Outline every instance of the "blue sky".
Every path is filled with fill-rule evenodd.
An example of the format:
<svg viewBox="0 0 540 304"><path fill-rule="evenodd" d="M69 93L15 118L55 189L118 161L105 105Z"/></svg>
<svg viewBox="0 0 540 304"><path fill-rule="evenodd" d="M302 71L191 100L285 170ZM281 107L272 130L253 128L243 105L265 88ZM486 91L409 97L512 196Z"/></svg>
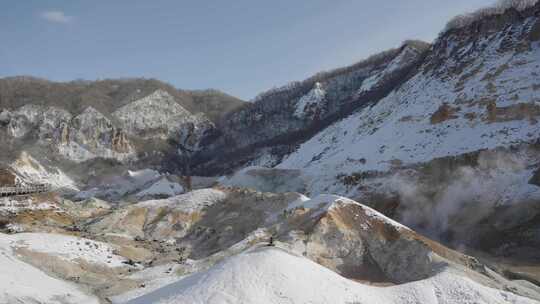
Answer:
<svg viewBox="0 0 540 304"><path fill-rule="evenodd" d="M184 89L216 88L245 99L251 98L262 91L295 80L301 80L317 72L350 64L379 51L398 46L404 39L418 39L432 41L452 16L491 4L493 0L275 0L192 1L176 0L46 0L0 0L0 76L31 75L59 81L86 79L127 77L157 78Z"/></svg>

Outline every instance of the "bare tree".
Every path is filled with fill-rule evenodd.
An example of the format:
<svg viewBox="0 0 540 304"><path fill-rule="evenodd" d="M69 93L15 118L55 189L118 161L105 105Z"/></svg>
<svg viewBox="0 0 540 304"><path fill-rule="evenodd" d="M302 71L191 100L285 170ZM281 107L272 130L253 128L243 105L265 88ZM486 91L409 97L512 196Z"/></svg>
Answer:
<svg viewBox="0 0 540 304"><path fill-rule="evenodd" d="M519 11L523 11L537 4L539 0L499 0L494 6L483 8L471 13L459 15L450 20L447 24L445 28L444 32L454 29L464 28L486 17L504 14L508 9L514 9Z"/></svg>

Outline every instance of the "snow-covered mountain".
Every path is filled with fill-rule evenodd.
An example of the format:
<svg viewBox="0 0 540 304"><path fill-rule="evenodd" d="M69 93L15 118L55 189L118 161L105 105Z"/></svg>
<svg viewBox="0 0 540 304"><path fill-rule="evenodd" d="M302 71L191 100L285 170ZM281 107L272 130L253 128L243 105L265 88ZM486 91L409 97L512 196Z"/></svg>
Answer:
<svg viewBox="0 0 540 304"><path fill-rule="evenodd" d="M0 161L10 162L23 150L39 158L58 164L66 163L70 161L79 163L100 158L113 159L122 162L152 162L154 166L166 165L166 155L181 155L186 152L192 153L198 150L202 137L214 131L214 123L203 113L207 110L214 120L219 119L215 112L223 108L222 116L242 103L218 91L180 91L158 81L141 79L113 80L86 82L57 83L26 77L0 78L0 140L8 146L0 157ZM215 106L222 100L222 105ZM48 157L42 157L45 153Z"/></svg>
<svg viewBox="0 0 540 304"><path fill-rule="evenodd" d="M345 68L320 73L308 79L264 92L247 105L216 91L181 91L154 80L115 80L61 83L23 77L0 79L0 187L44 183L53 185L53 192L0 198L0 270L0 302L14 303L344 303L538 303L540 299L540 124L540 1L504 0L497 6L453 19L432 44L411 41ZM48 288L41 293L30 287L41 283Z"/></svg>
<svg viewBox="0 0 540 304"><path fill-rule="evenodd" d="M193 165L197 165L197 171L218 174L230 171L247 162L268 152L278 159L289 152L294 145L309 138L336 121L349 115L353 111L378 100L383 97L408 78L421 62L425 55L429 44L417 41L408 41L398 48L383 52L351 66L318 74L301 82L295 82L283 87L273 89L261 94L250 104L229 114L216 126L222 136L214 136L204 141L205 147L193 160Z"/></svg>
<svg viewBox="0 0 540 304"><path fill-rule="evenodd" d="M537 119L540 115L540 67L538 61L540 57L540 41L531 39L533 26L540 21L531 11L518 18L471 35L471 29L480 26L475 23L466 28L448 31L438 38L426 59L415 75L383 99L330 126L307 141L279 164L279 168L301 169L314 180L309 192L341 192L335 184L337 175L368 171L386 171L394 167L426 162L436 158L459 155L475 151L532 142L538 139L540 132ZM504 17L496 16L491 18L504 19Z"/></svg>
<svg viewBox="0 0 540 304"><path fill-rule="evenodd" d="M297 191L299 181L307 194L333 193L355 198L433 237L446 241L512 255L516 247L526 248L540 245L538 210L534 207L540 196L540 188L531 181L539 168L538 152L540 105L540 5L537 1L522 2L503 2L501 7L486 10L453 20L424 54L415 69L384 96L370 100L307 139L299 142L290 138L285 148L272 141L271 148L264 148L264 142L238 154L248 163L234 175L222 182L227 185L249 186L261 189L277 189L276 185L287 183L287 175L295 172L294 182L288 187L280 187L279 191ZM379 78L394 70L396 65L412 57L410 47L406 47L376 75L357 82L360 91L376 86ZM322 82L300 99L301 108L310 108L315 104L328 104L333 100ZM266 179L271 174L249 169L252 165L276 168L274 180ZM485 241L499 235L499 241ZM290 110L291 115L298 112Z"/></svg>

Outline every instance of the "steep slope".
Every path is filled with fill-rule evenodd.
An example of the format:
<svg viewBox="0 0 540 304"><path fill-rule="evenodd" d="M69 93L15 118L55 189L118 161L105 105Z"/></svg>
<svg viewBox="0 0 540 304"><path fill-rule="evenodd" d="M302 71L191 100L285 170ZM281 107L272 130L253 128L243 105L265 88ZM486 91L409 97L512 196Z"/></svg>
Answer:
<svg viewBox="0 0 540 304"><path fill-rule="evenodd" d="M502 24L495 28L470 35L471 29L467 28L447 32L436 41L425 63L417 74L384 99L333 125L309 140L280 164L279 168L303 169L308 175L316 180L312 186L311 192L324 191L339 192L329 187L340 173L348 174L358 171L386 171L396 164L407 164L425 162L438 157L463 154L468 152L533 141L539 138L540 132L537 122L540 111L539 72L540 42L530 40L531 27L540 21L533 10L526 15Z"/></svg>
<svg viewBox="0 0 540 304"><path fill-rule="evenodd" d="M252 103L228 115L217 127L221 134L214 134L205 140L205 149L193 159L194 165L198 165L197 170L206 174L228 171L254 158L268 149L278 158L299 142L307 139L325 127L339 119L347 116L356 109L363 107L380 99L405 80L422 60L428 45L420 42L408 41L399 48L378 54L349 67L318 74L301 82L294 82L284 87L273 89L258 96Z"/></svg>
<svg viewBox="0 0 540 304"><path fill-rule="evenodd" d="M44 166L27 153L22 152L19 156L9 167L17 179L17 185L34 184L49 184L55 191L68 190L77 191L78 189L76 183L57 167Z"/></svg>
<svg viewBox="0 0 540 304"><path fill-rule="evenodd" d="M540 161L538 156L540 135L538 120L540 116L540 4L536 1L502 1L502 7L482 10L461 22L453 21L434 43L415 73L383 98L359 108L349 116L332 124L301 144L291 154L276 146L266 149L246 166L227 178L221 179L221 184L282 192L299 190L308 195L331 193L347 196L372 207L430 237L462 251L485 252L518 265L538 265L540 261L535 253L540 249L540 211L537 206L540 199L540 188L537 179ZM332 102L323 85L318 84L297 104L301 107L288 110L290 115L297 115L305 108L309 117L316 105ZM276 156L275 150L280 150L284 157ZM252 165L272 167L264 169ZM518 6L527 3L525 8Z"/></svg>
<svg viewBox="0 0 540 304"><path fill-rule="evenodd" d="M204 113L212 122L217 123L229 113L239 109L246 105L247 103L235 97L216 90L196 90L192 91L182 91L182 93L188 94L192 100L192 105L186 104L185 107L193 113Z"/></svg>

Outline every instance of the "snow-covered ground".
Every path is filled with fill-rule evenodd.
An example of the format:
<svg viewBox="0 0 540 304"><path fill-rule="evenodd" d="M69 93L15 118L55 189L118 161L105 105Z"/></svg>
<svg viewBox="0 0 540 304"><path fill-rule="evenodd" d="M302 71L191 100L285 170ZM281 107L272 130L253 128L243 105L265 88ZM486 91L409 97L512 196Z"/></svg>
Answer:
<svg viewBox="0 0 540 304"><path fill-rule="evenodd" d="M55 188L60 189L78 190L75 182L63 172L60 169L53 167L47 169L29 154L25 152L22 152L18 159L10 165L22 183L39 184L48 184Z"/></svg>
<svg viewBox="0 0 540 304"><path fill-rule="evenodd" d="M415 49L407 45L402 52L397 56L383 69L379 72L364 80L360 89L359 93L372 90L375 87L380 84L383 79L399 69L410 64L417 59L418 54L418 50Z"/></svg>
<svg viewBox="0 0 540 304"><path fill-rule="evenodd" d="M108 244L87 239L71 236L57 234L31 233L22 233L3 237L8 240L11 247L15 249L22 248L35 252L43 253L53 255L67 261L76 262L82 261L89 263L107 267L120 267L125 266L124 262L126 259L114 253L114 249Z"/></svg>
<svg viewBox="0 0 540 304"><path fill-rule="evenodd" d="M12 250L12 237L0 233L0 303L36 303L59 304L98 304L99 302L96 297L85 294L74 284L65 282L49 276L40 270L30 265L19 260Z"/></svg>
<svg viewBox="0 0 540 304"><path fill-rule="evenodd" d="M485 287L465 277L454 274L451 270L444 271L429 279L390 287L376 287L353 282L301 256L295 255L278 248L265 247L251 250L228 259L203 272L192 275L145 295L127 302L127 304L218 304L258 303L264 304L299 303L327 304L363 303L400 304L410 303L437 304L441 303L450 304L475 303L480 304L527 303L535 303L535 301L506 292Z"/></svg>
<svg viewBox="0 0 540 304"><path fill-rule="evenodd" d="M54 210L58 212L64 212L57 203L53 202L46 201L38 202L31 198L19 199L14 199L7 197L3 197L5 198L0 198L0 214L11 213L17 213L22 211L31 210Z"/></svg>
<svg viewBox="0 0 540 304"><path fill-rule="evenodd" d="M304 96L300 98L296 105L296 109L294 113L294 116L301 119L308 118L314 118L310 116L316 113L314 112L320 111L324 111L324 107L325 97L326 93L322 87L321 83L317 82L314 87L310 92Z"/></svg>
<svg viewBox="0 0 540 304"><path fill-rule="evenodd" d="M291 169L300 169L311 181L309 193L344 193L344 186L335 180L338 175L373 170L385 171L397 165L426 162L438 157L452 156L479 150L511 145L531 141L540 136L540 126L534 118L540 99L538 92L540 66L536 63L540 55L540 45L536 42L530 50L519 53L510 52L501 53L498 49L502 42L510 33L496 33L479 41L481 49L467 55L474 60L461 74L450 74L443 77L434 75L430 72L419 73L391 94L374 105L367 107L345 119L332 125L301 145L299 149L287 157L276 168ZM446 104L454 110L445 120L433 123L432 116ZM450 58L441 68L449 70L459 63ZM448 52L466 52L473 47L468 45ZM531 109L520 114L515 113L527 107ZM498 109L489 111L489 102ZM468 77L467 81L463 81L464 74Z"/></svg>
<svg viewBox="0 0 540 304"><path fill-rule="evenodd" d="M214 189L200 189L173 197L165 199L143 201L135 205L135 207L148 208L152 208L169 207L175 210L187 213L191 213L202 210L204 208L210 206L223 200L226 198L226 194L222 191Z"/></svg>
<svg viewBox="0 0 540 304"><path fill-rule="evenodd" d="M115 304L121 304L138 297L173 283L182 278L181 276L178 276L177 272L180 267L178 264L166 264L148 268L135 273L128 277L131 279L143 281L145 286L144 288L137 288L111 298L112 302Z"/></svg>

